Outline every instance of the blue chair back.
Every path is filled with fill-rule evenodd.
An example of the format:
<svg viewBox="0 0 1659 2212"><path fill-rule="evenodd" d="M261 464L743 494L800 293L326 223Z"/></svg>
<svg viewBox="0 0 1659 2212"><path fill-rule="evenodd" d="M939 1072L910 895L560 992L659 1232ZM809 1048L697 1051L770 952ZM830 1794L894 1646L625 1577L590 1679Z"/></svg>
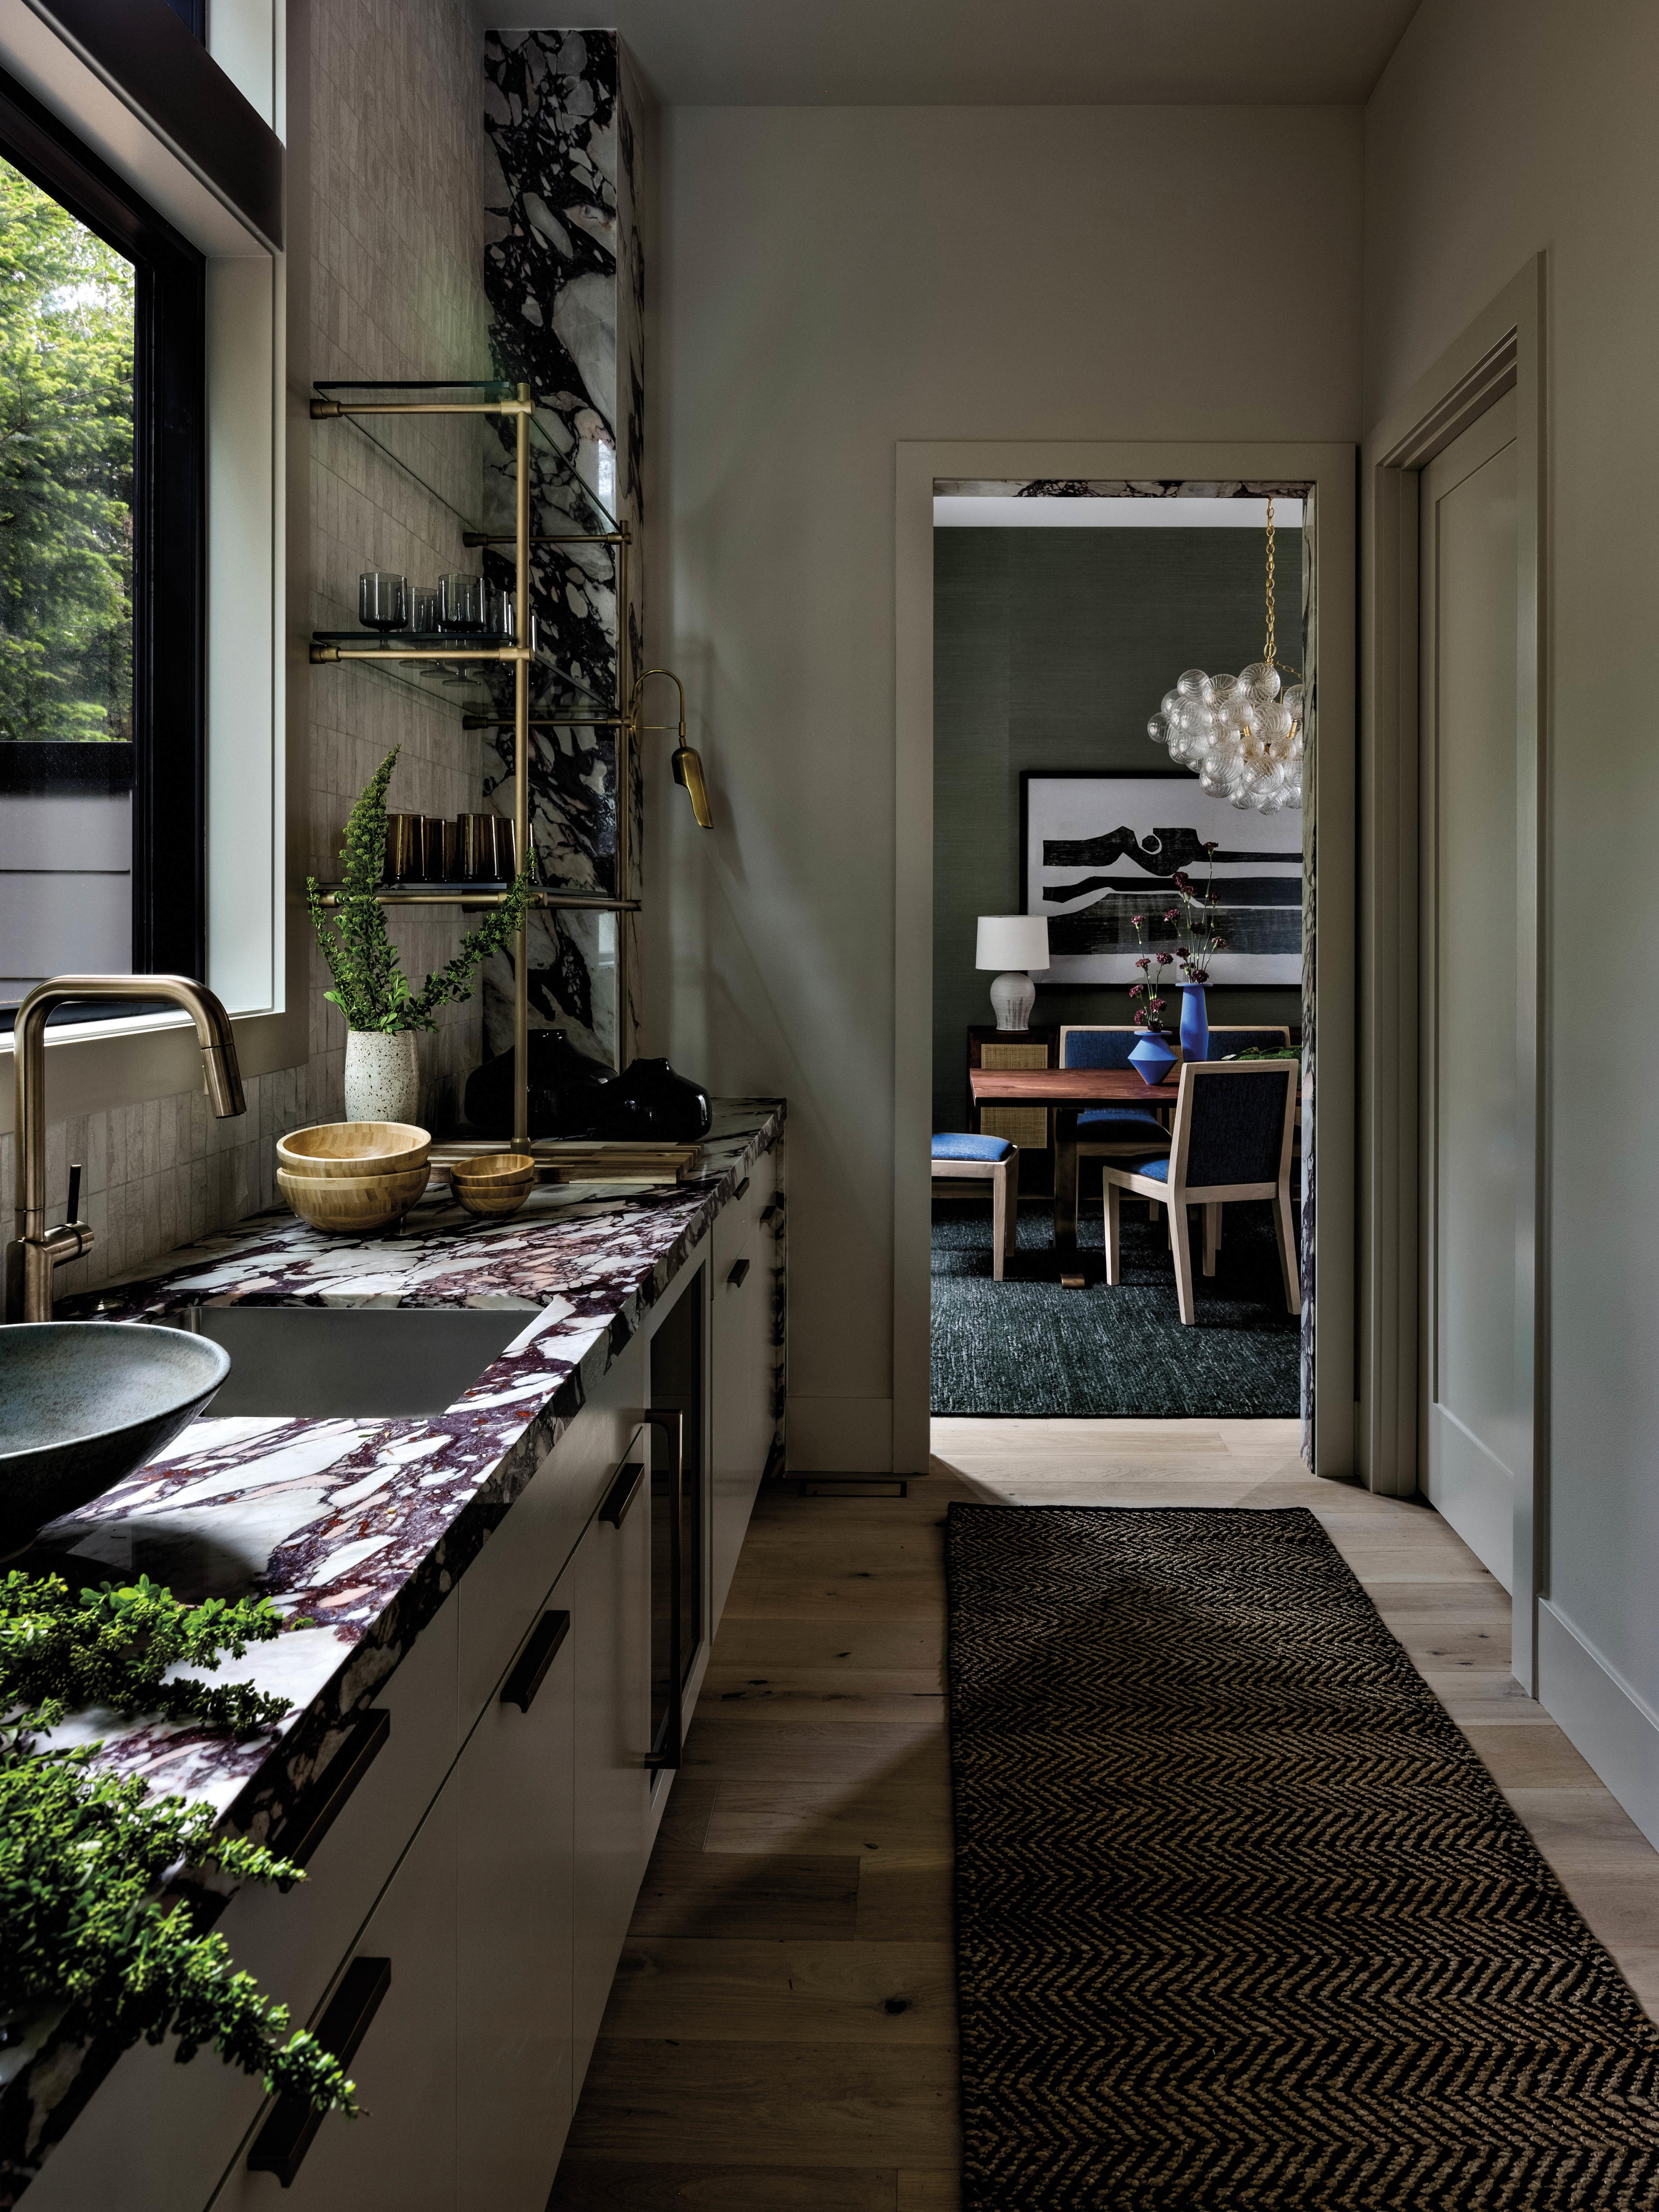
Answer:
<svg viewBox="0 0 1659 2212"><path fill-rule="evenodd" d="M1276 1182L1279 1175L1286 1112L1293 1098L1297 1071L1293 1062L1248 1066L1243 1072L1209 1073L1195 1066L1185 1079L1190 1086L1190 1126L1184 1176L1186 1188Z"/></svg>
<svg viewBox="0 0 1659 2212"><path fill-rule="evenodd" d="M1211 1058L1223 1058L1249 1049L1281 1050L1288 1048L1288 1033L1284 1026L1257 1028L1234 1027L1224 1024L1210 1024Z"/></svg>
<svg viewBox="0 0 1659 2212"><path fill-rule="evenodd" d="M1061 1039L1061 1066L1072 1068L1123 1068L1131 1066L1130 1056L1140 1034L1133 1029L1073 1030Z"/></svg>

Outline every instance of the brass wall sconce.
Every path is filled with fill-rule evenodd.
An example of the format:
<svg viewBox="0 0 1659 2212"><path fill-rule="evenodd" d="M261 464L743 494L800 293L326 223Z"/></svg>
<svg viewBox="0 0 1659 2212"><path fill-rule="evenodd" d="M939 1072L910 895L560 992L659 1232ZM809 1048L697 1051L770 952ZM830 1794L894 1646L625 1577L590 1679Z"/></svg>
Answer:
<svg viewBox="0 0 1659 2212"><path fill-rule="evenodd" d="M674 779L687 792L696 821L701 829L712 830L713 821L703 769L698 752L688 745L684 685L674 672L659 666L642 672L633 684L629 720L634 732L668 730L669 725L644 725L639 718L644 686L652 676L663 676L675 684L679 700L679 718L675 729L678 742L671 761Z"/></svg>

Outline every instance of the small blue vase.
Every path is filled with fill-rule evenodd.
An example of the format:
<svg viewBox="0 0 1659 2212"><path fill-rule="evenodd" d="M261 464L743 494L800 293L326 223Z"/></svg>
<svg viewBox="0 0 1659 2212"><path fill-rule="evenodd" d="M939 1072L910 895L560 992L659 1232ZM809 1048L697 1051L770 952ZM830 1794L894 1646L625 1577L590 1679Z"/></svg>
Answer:
<svg viewBox="0 0 1659 2212"><path fill-rule="evenodd" d="M1163 1080L1175 1060L1175 1054L1163 1036L1156 1032L1146 1032L1130 1052L1129 1060L1146 1083L1152 1085Z"/></svg>
<svg viewBox="0 0 1659 2212"><path fill-rule="evenodd" d="M1179 1034L1183 1059L1191 1061L1206 1060L1209 1035L1206 1018L1205 988L1201 984L1182 985L1183 1000Z"/></svg>

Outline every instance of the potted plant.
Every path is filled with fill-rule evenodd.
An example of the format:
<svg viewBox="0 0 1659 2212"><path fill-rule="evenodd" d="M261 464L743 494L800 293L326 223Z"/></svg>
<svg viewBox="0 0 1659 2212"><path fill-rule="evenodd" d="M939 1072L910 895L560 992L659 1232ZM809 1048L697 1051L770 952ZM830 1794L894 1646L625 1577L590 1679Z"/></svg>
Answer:
<svg viewBox="0 0 1659 2212"><path fill-rule="evenodd" d="M1176 957L1182 963L1183 1001L1179 1039L1185 1059L1200 1061L1207 1057L1208 1033L1205 993L1212 957L1225 948L1225 939L1217 932L1213 910L1219 902L1212 889L1214 859L1218 846L1212 841L1203 845L1209 864L1206 884L1200 892L1184 871L1176 870L1172 882L1182 905L1166 914L1164 920L1184 925L1190 942L1176 946Z"/></svg>
<svg viewBox="0 0 1659 2212"><path fill-rule="evenodd" d="M1149 1085L1163 1080L1176 1055L1168 1042L1164 1014L1168 1000L1160 994L1163 981L1161 971L1172 963L1172 956L1165 951L1152 955L1143 953L1135 963L1144 980L1130 988L1129 996L1133 1005L1133 1024L1142 1034L1128 1055L1132 1065ZM1149 919L1142 914L1132 917L1138 945L1144 943L1142 932Z"/></svg>
<svg viewBox="0 0 1659 2212"><path fill-rule="evenodd" d="M339 1008L348 1023L344 1104L347 1121L414 1121L418 1106L417 1035L435 1029L438 1009L468 997L477 968L515 934L526 911L532 885L533 851L500 905L464 939L455 957L414 991L403 972L378 894L383 875L386 828L386 792L400 748L392 748L352 807L347 827L343 888L332 915L325 910L316 878L307 878L307 899L317 938L336 986L324 995Z"/></svg>

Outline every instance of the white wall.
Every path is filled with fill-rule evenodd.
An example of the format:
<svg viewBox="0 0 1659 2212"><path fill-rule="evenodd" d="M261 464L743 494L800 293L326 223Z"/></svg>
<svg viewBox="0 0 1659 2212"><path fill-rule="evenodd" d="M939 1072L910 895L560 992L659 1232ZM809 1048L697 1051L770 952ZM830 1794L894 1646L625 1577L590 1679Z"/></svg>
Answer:
<svg viewBox="0 0 1659 2212"><path fill-rule="evenodd" d="M722 1092L782 1091L790 1099L790 1457L807 1468L881 1468L890 1462L894 680L893 447L901 438L1351 440L1358 435L1361 120L1357 109L674 109L663 116L659 351L652 378L662 401L653 649L685 678L720 823L701 841L665 774L663 740L648 740L647 1042Z"/></svg>
<svg viewBox="0 0 1659 2212"><path fill-rule="evenodd" d="M1659 1282L1652 1225L1659 1190L1651 1130L1659 1074L1654 945L1659 934L1659 885L1644 859L1659 838L1659 755L1652 731L1652 608L1659 563L1659 411L1653 402L1659 346L1659 142L1651 125L1651 88L1659 79L1659 13L1648 0L1601 0L1589 9L1549 0L1426 0L1369 106L1366 127L1365 421L1368 429L1535 252L1547 254L1545 357L1549 422L1542 558L1549 647L1548 926L1551 1310L1547 1603L1540 1626L1540 1694L1608 1783L1659 1842L1659 1605L1653 1595L1659 1550Z"/></svg>

